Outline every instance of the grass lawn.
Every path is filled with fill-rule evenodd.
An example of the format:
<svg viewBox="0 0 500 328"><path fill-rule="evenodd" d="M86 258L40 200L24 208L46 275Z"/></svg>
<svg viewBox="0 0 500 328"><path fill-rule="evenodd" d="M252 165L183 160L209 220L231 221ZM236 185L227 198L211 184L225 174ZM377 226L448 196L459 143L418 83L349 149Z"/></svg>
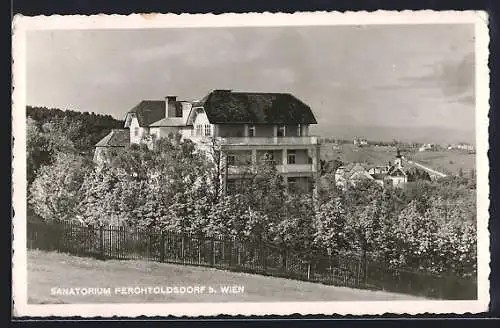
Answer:
<svg viewBox="0 0 500 328"><path fill-rule="evenodd" d="M460 167L465 175L469 175L471 170L476 168L475 161L476 157L475 154L470 154L465 152L450 150L451 151L421 152L417 152L408 156L408 158L446 174L458 175Z"/></svg>
<svg viewBox="0 0 500 328"><path fill-rule="evenodd" d="M420 299L413 296L377 291L360 290L258 275L231 272L209 268L177 265L143 261L122 261L114 260L102 261L90 258L83 258L52 252L28 251L28 303L99 303L150 302L235 302L310 301L326 301L415 300ZM135 294L124 295L115 292L115 288L126 287L172 287L205 286L205 292L186 294L158 294L152 293L139 295ZM111 290L110 295L51 295L51 288L95 288L105 287ZM225 293L220 289L224 286L238 286L235 293ZM208 286L211 286L216 293L208 293Z"/></svg>

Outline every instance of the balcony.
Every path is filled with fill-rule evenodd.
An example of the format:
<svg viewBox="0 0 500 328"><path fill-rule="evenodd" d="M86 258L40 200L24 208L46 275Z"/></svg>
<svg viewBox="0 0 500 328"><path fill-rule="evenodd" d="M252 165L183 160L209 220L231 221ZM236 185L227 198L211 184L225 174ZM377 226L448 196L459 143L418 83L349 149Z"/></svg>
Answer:
<svg viewBox="0 0 500 328"><path fill-rule="evenodd" d="M294 173L311 173L315 172L313 164L288 164L286 165L276 165L277 172L281 174ZM227 167L227 171L229 175L234 175L255 174L258 167L250 165L237 165L233 166L231 165Z"/></svg>
<svg viewBox="0 0 500 328"><path fill-rule="evenodd" d="M276 166L278 173L308 173L313 172L313 165L311 164L289 164L285 165L278 165Z"/></svg>
<svg viewBox="0 0 500 328"><path fill-rule="evenodd" d="M302 146L315 145L319 144L317 136L305 136L303 137L221 137L220 140L223 145L248 146L274 145L285 146L289 145L294 146Z"/></svg>

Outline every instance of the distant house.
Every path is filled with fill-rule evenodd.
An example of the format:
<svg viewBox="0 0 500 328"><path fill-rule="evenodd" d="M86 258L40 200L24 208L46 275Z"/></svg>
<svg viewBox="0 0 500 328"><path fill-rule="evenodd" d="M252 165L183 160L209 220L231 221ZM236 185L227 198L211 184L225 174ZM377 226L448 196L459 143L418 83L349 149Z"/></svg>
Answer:
<svg viewBox="0 0 500 328"><path fill-rule="evenodd" d="M422 152L427 151L431 151L435 149L437 147L433 144L429 143L425 144L424 144L419 147L419 151Z"/></svg>
<svg viewBox="0 0 500 328"><path fill-rule="evenodd" d="M338 168L335 174L335 182L338 187L345 188L350 185L353 186L358 182L362 180L371 180L379 184L385 188L397 187L396 188L404 187L408 180L407 174L403 168L403 158L398 150L394 163L384 166L377 166L366 169L361 163L352 163Z"/></svg>
<svg viewBox="0 0 500 328"><path fill-rule="evenodd" d="M373 177L369 174L364 166L359 163L351 163L344 166L340 166L335 173L335 183L338 187L342 188L346 188L348 186L355 186L357 182L364 180L373 180Z"/></svg>
<svg viewBox="0 0 500 328"><path fill-rule="evenodd" d="M365 139L360 138L356 138L355 140L354 138L353 144L359 146L364 146L368 144L368 141Z"/></svg>
<svg viewBox="0 0 500 328"><path fill-rule="evenodd" d="M93 160L98 164L109 162L112 157L118 152L123 149L130 144L130 134L128 129L114 129L109 133L95 145L95 150Z"/></svg>
<svg viewBox="0 0 500 328"><path fill-rule="evenodd" d="M473 152L475 151L475 147L472 145L468 143L458 143L460 144L452 145L448 146L448 149L451 150L455 149L462 150L469 152Z"/></svg>
<svg viewBox="0 0 500 328"><path fill-rule="evenodd" d="M210 151L211 140L215 140L221 145L224 161L224 183L228 191L245 179L250 164L269 162L275 164L277 170L291 189L303 189L310 190L319 175L320 161L320 144L317 137L309 135L309 125L318 123L310 107L289 93L234 92L230 90L213 90L199 101L179 101L176 96L168 96L163 100L144 100L126 113L125 126L129 134L126 140L125 132L119 132L123 144L147 144L171 134L180 134L183 138L192 140L198 149ZM118 138L116 131L96 144L96 158L103 157L98 154L104 151L100 148L112 147L108 139Z"/></svg>
<svg viewBox="0 0 500 328"><path fill-rule="evenodd" d="M398 187L396 188L404 187L408 181L407 173L403 170L403 158L398 149L396 157L393 164L387 166L385 170L383 170L379 167L374 168L372 176L376 182L387 188L388 187Z"/></svg>

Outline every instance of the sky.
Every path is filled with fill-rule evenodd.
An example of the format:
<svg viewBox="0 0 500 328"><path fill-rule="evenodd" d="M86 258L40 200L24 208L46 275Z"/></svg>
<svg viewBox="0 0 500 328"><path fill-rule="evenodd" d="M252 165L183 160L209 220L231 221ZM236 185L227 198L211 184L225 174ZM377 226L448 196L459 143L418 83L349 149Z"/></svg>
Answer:
<svg viewBox="0 0 500 328"><path fill-rule="evenodd" d="M433 134L438 138L452 135L456 138L469 139L474 136L475 99L474 88L474 28L472 24L452 25L448 24L428 25L408 25L253 27L133 29L125 30L71 30L29 31L27 38L27 104L108 114L122 120L127 112L143 99L162 99L168 95L176 95L182 100L198 100L214 89L231 89L237 91L290 92L311 107L319 123L313 130L319 135L372 134L398 137Z"/></svg>

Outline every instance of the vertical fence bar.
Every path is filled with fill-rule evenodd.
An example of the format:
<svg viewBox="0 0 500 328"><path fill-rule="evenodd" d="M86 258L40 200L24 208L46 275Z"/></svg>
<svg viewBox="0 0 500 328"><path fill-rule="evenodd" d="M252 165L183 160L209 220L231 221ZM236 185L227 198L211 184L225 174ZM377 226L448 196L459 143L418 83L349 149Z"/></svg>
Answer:
<svg viewBox="0 0 500 328"><path fill-rule="evenodd" d="M160 262L165 262L165 239L164 232L162 229L160 237Z"/></svg>
<svg viewBox="0 0 500 328"><path fill-rule="evenodd" d="M99 251L99 255L101 259L104 259L104 240L103 231L103 227L104 226L100 225L99 230L99 243L100 247Z"/></svg>

